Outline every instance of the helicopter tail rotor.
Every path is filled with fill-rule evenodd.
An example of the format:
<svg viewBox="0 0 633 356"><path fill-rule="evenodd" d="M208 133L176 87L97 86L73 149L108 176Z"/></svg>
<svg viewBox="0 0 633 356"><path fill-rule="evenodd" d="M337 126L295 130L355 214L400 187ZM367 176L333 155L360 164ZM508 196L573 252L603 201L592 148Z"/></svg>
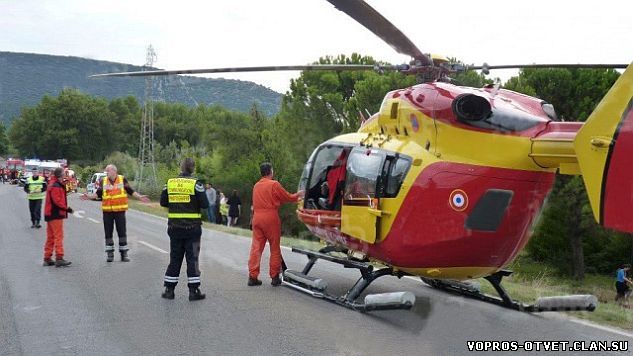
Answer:
<svg viewBox="0 0 633 356"><path fill-rule="evenodd" d="M628 213L633 202L633 186L631 182L633 175L633 169L630 163L630 157L633 150L633 62L619 78L589 117L586 123L579 131L574 140L574 148L589 198L595 219L603 226L625 232L633 232L633 220Z"/></svg>

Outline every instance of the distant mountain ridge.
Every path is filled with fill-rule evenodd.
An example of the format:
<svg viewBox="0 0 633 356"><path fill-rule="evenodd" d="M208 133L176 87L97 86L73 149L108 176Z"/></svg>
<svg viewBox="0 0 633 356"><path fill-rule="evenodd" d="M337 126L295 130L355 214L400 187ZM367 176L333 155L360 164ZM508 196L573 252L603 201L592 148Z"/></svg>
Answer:
<svg viewBox="0 0 633 356"><path fill-rule="evenodd" d="M89 79L89 75L100 73L143 70L140 66L75 57L11 52L0 52L0 121L9 122L19 115L22 107L36 105L44 95L57 95L63 88L75 88L85 93L110 99L132 95L142 102L144 98L145 86L145 79L138 77ZM171 76L167 77L155 77L153 98L167 102L177 102L192 106L197 104L220 105L233 110L248 112L254 102L268 115L275 115L280 107L282 94L253 82L227 79L215 79L185 76Z"/></svg>

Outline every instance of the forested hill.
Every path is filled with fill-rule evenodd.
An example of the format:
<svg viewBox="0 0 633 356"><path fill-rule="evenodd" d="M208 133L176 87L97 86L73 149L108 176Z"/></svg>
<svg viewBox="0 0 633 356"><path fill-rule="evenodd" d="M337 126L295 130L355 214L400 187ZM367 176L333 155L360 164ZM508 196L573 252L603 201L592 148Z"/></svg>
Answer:
<svg viewBox="0 0 633 356"><path fill-rule="evenodd" d="M45 94L56 95L64 88L75 88L85 93L110 99L134 94L142 103L144 97L145 83L144 78L131 77L127 78L111 78L89 79L89 75L98 73L141 70L139 66L74 57L8 52L0 52L0 121L9 122L19 115L21 107L36 105ZM154 87L154 99L169 102L178 102L190 105L201 104L212 105L217 104L231 109L248 112L253 103L257 103L261 110L269 115L275 114L279 109L282 95L266 87L247 81L203 78L186 76L171 76L169 77L156 77Z"/></svg>

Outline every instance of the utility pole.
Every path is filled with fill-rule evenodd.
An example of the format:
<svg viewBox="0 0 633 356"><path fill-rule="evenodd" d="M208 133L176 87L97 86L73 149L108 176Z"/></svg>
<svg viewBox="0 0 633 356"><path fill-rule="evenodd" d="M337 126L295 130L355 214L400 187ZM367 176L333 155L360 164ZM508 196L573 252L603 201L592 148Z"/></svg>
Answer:
<svg viewBox="0 0 633 356"><path fill-rule="evenodd" d="M157 185L157 180L154 153L154 118L153 91L154 80L152 75L145 78L145 88L143 108L141 123L140 142L138 160L139 165L136 178L135 179L138 190L154 190ZM143 70L152 70L157 57L152 45L147 46L146 61Z"/></svg>

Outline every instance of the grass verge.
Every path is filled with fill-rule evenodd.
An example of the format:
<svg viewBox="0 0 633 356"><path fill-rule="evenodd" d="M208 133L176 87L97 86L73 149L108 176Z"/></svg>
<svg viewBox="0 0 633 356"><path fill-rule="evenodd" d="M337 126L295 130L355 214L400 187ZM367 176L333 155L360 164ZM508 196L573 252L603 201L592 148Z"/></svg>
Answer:
<svg viewBox="0 0 633 356"><path fill-rule="evenodd" d="M587 274L584 281L580 282L558 275L555 270L548 266L531 260L526 256L521 256L508 267L515 272L510 277L504 278L503 285L511 297L526 304L532 304L540 297L576 294L592 294L598 298L599 304L596 310L592 312L565 312L571 316L590 321L598 324L618 327L627 330L633 330L633 309L626 309L616 304L614 300L615 296L614 277L592 274ZM492 295L497 295L490 283L483 279L479 279L483 292Z"/></svg>

